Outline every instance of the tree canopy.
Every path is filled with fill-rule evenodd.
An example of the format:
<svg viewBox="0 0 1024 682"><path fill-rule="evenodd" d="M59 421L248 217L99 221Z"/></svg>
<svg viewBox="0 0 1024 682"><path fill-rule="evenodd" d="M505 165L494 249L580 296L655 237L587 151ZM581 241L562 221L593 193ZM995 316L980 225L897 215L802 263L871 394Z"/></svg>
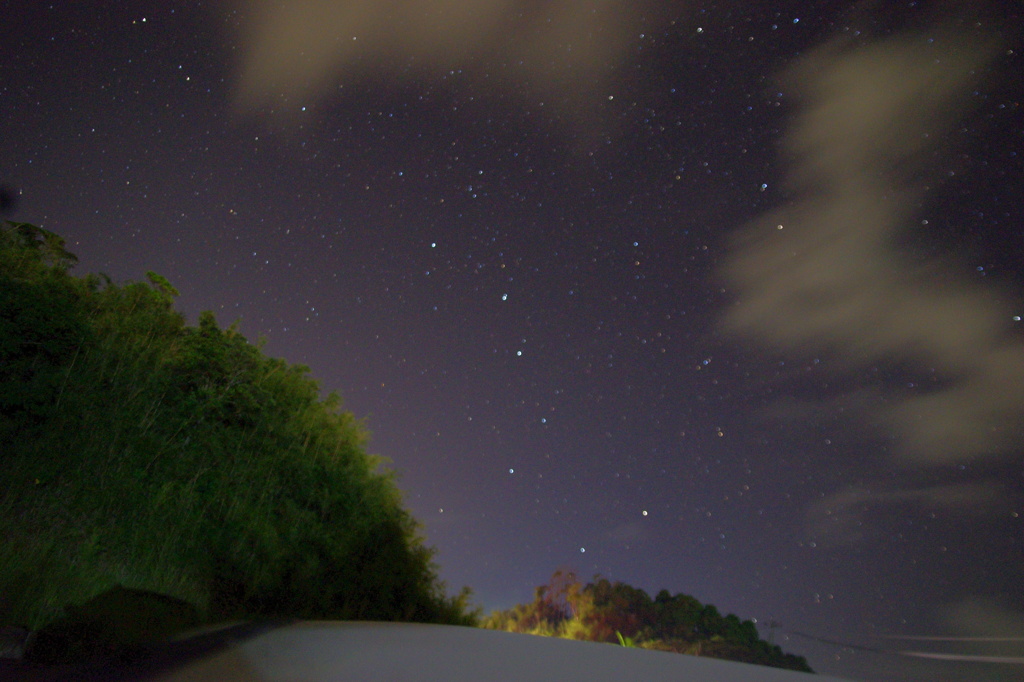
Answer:
<svg viewBox="0 0 1024 682"><path fill-rule="evenodd" d="M147 281L118 285L102 275L71 276L75 259L59 236L26 222L0 225L0 465L0 622L38 627L58 617L66 605L81 603L116 584L166 594L193 603L208 621L259 616L400 620L470 623L465 594L447 596L415 522L403 506L393 473L366 451L367 431L333 393L324 398L306 367L271 358L244 338L236 326L220 328L212 313L203 313L194 328L172 307L178 291L162 276L147 272Z"/></svg>
<svg viewBox="0 0 1024 682"><path fill-rule="evenodd" d="M493 613L482 623L484 627L508 631L601 642L620 643L646 648L725 659L808 672L812 671L803 657L785 653L777 646L761 639L754 623L731 614L723 617L714 605L702 603L690 595L660 591L653 600L644 590L595 576L594 582L582 584L572 572L556 571L548 584L536 588L533 602Z"/></svg>

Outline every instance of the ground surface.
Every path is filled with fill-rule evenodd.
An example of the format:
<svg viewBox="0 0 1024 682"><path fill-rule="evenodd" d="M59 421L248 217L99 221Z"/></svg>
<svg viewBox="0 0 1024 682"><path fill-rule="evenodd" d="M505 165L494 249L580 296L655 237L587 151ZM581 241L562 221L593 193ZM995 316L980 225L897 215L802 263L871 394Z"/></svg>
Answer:
<svg viewBox="0 0 1024 682"><path fill-rule="evenodd" d="M384 623L303 622L267 631L166 675L160 680L386 680L396 682L404 680L486 680L494 682L517 680L585 680L592 682L631 680L714 680L722 682L791 682L834 679L750 665L609 645L448 626Z"/></svg>
<svg viewBox="0 0 1024 682"><path fill-rule="evenodd" d="M457 682L483 680L490 682L521 681L538 682L547 680L601 682L647 680L678 680L684 682L840 682L835 678L678 654L464 627L416 624L361 622L296 622L276 624L240 624L202 633L167 646L136 653L124 661L103 661L80 667L0 666L0 678L38 681L61 680L151 680L163 682L214 682L243 681L277 682L376 681Z"/></svg>

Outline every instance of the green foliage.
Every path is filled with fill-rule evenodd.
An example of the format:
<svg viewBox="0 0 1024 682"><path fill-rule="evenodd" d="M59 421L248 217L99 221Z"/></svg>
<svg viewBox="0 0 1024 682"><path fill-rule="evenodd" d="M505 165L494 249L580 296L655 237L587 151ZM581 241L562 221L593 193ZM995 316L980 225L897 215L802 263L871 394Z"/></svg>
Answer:
<svg viewBox="0 0 1024 682"><path fill-rule="evenodd" d="M733 660L775 667L812 672L804 658L785 653L779 648L760 639L755 625L732 614L723 617L713 605L705 605L691 596L683 594L672 595L664 589L652 600L644 591L619 582L614 583L596 576L594 582L584 585L571 573L556 571L548 585L537 587L533 603L518 605L509 610L492 613L483 623L484 628L602 642Z"/></svg>
<svg viewBox="0 0 1024 682"><path fill-rule="evenodd" d="M172 306L177 292L164 277L147 272L148 282L116 286L102 276L72 277L67 271L75 261L56 235L23 223L8 223L0 234L0 534L5 539L0 557L0 621L38 627L59 617L69 605L80 604L117 584L171 595L196 605L207 620L261 616L429 621L472 624L467 591L449 598L438 580L431 552L418 537L416 524L404 508L392 473L366 451L367 431L334 394L323 399L307 368L267 357L233 328L221 329L211 313L202 313L198 327L189 327Z"/></svg>
<svg viewBox="0 0 1024 682"><path fill-rule="evenodd" d="M87 340L90 331L81 304L81 294L74 288L65 286L66 271L75 258L63 249L63 240L49 232L24 223L6 223L0 232L0 297L0 388L0 416L17 419L29 426L36 426L50 415L58 400L65 382L63 368L73 362L81 345ZM9 442L13 435L6 420L0 422L0 442Z"/></svg>

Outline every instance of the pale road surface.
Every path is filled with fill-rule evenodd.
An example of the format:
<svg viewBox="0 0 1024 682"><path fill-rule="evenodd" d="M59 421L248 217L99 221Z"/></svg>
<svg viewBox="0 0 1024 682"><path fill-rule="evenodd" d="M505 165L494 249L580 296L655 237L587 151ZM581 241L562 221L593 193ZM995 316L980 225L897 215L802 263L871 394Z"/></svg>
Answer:
<svg viewBox="0 0 1024 682"><path fill-rule="evenodd" d="M649 680L677 680L683 682L838 682L839 678L822 676L665 652L464 627L416 624L359 622L312 622L306 621L266 630L172 670L166 670L150 678L161 682L255 680L263 682L407 681L486 682L524 681L637 682Z"/></svg>

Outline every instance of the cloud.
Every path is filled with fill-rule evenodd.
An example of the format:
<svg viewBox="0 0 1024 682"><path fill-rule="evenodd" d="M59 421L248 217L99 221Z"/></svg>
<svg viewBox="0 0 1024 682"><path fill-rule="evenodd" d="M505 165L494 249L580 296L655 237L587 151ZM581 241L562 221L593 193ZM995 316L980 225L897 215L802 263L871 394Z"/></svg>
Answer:
<svg viewBox="0 0 1024 682"><path fill-rule="evenodd" d="M854 544L864 539L872 527L868 517L879 510L903 506L915 506L941 512L954 512L960 515L967 514L982 518L1007 509L1011 505L1001 485L994 479L914 488L900 488L883 484L875 486L850 488L824 497L812 504L807 514L807 533L823 546L840 546Z"/></svg>
<svg viewBox="0 0 1024 682"><path fill-rule="evenodd" d="M947 624L955 631L962 635L980 640L997 640L1006 639L1024 642L1024 614L988 598L975 597L961 601L946 608L944 614Z"/></svg>
<svg viewBox="0 0 1024 682"><path fill-rule="evenodd" d="M915 368L943 379L914 391L890 390L865 400L866 381L854 390L863 419L896 438L895 461L902 466L943 466L979 457L997 461L1014 456L1024 437L1024 347L1012 331L1013 301L968 280L966 273L949 263L918 263L895 246L924 198L918 182L934 159L935 145L960 113L966 90L994 51L987 45L968 46L956 35L932 32L928 36L905 36L861 48L833 42L809 54L785 76L803 104L782 144L790 165L785 180L793 202L742 229L723 271L738 299L723 318L724 329L761 342L777 352L827 354L853 378L875 366Z"/></svg>
<svg viewBox="0 0 1024 682"><path fill-rule="evenodd" d="M939 641L944 648L955 649L957 653L937 653L929 651L903 651L904 655L950 661L960 660L975 663L995 663L1013 665L1018 667L990 667L986 669L977 669L972 679L985 680L1019 679L1020 671L1019 666L1024 665L1024 613L1013 609L994 599L974 596L942 609L947 628L962 635L957 637L904 637L899 639L915 641L919 644L932 644Z"/></svg>
<svg viewBox="0 0 1024 682"><path fill-rule="evenodd" d="M573 84L576 88L599 82L626 56L628 48L649 21L666 11L656 0L603 0L597 3L584 0L472 0L294 0L288 1L259 0L238 6L245 17L236 87L237 102L246 110L278 106L283 102L308 103L330 95L347 79L364 76L382 67L395 76L402 70L434 77L450 69L495 70L486 77L500 81L503 73L512 72L517 83L554 92Z"/></svg>

